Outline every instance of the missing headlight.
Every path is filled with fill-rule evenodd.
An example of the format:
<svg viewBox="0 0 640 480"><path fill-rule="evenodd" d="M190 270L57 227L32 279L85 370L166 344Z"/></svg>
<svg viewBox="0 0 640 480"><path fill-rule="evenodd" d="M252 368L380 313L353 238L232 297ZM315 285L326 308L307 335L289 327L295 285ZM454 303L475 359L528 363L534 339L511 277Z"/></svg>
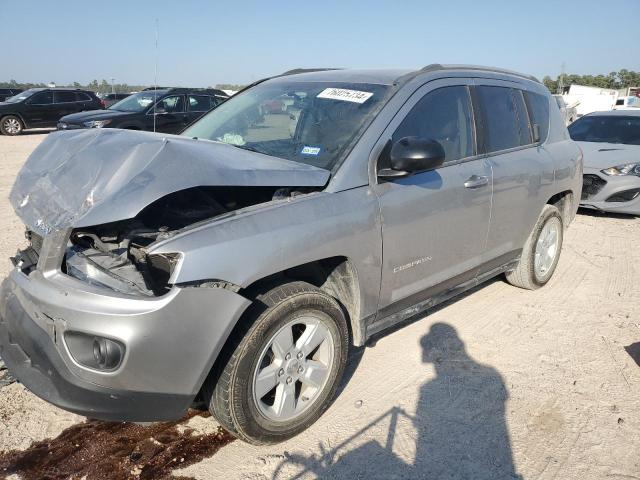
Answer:
<svg viewBox="0 0 640 480"><path fill-rule="evenodd" d="M160 289L167 288L171 275L173 272L180 259L180 254L176 253L166 253L162 254L150 254L146 256L149 279L154 284L155 289Z"/></svg>

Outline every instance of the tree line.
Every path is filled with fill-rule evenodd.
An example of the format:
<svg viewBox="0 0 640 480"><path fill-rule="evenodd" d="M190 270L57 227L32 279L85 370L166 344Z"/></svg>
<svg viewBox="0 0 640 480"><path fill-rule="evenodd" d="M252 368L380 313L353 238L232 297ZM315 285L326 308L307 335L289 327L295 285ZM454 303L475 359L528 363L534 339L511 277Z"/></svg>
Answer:
<svg viewBox="0 0 640 480"><path fill-rule="evenodd" d="M560 75L554 79L549 76L543 77L543 84L553 93L561 93L559 90L560 85L567 87L573 84L611 89L621 89L629 87L636 87L640 86L640 72L623 69L616 72L612 72L606 75L601 74L597 75L584 75L568 74Z"/></svg>
<svg viewBox="0 0 640 480"><path fill-rule="evenodd" d="M68 85L55 85L61 87L67 87L83 89L92 91L96 93L110 93L113 91L120 93L125 93L143 90L151 85L131 85L124 83L114 83L113 85L103 78L102 81L94 80L85 85L78 82L74 82ZM31 88L47 87L49 84L41 83L22 83L12 79L8 81L0 82L0 88L13 88L25 90ZM244 86L235 84L218 84L213 88L221 89L240 90Z"/></svg>
<svg viewBox="0 0 640 480"><path fill-rule="evenodd" d="M588 75L566 74L558 76L554 79L549 76L543 77L543 84L553 93L559 93L560 85L567 87L573 84L613 89L619 89L640 86L640 72L623 69L608 74ZM139 91L150 86L148 85L131 85L124 83L117 83L112 86L105 78L101 82L95 80L85 85L75 82L70 85L58 85L69 87L86 89L99 93L121 92L125 93L135 91ZM17 88L24 89L48 86L43 83L20 83L13 79L7 82L0 82L0 88ZM213 88L229 90L240 90L245 86L238 84L216 84Z"/></svg>

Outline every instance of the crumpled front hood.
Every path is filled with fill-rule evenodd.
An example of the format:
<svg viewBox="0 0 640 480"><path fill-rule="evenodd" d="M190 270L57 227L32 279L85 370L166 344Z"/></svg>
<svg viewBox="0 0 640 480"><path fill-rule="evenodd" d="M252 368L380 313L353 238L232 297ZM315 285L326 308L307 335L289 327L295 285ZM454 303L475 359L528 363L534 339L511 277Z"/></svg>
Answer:
<svg viewBox="0 0 640 480"><path fill-rule="evenodd" d="M579 141L578 144L582 151L584 156L584 166L588 168L603 169L615 166L636 162L640 162L640 145L632 145L594 142L585 142Z"/></svg>
<svg viewBox="0 0 640 480"><path fill-rule="evenodd" d="M164 196L177 191L200 186L250 186L323 187L329 179L330 172L320 168L256 153L220 143L177 136L115 129L89 129L83 130L51 133L32 153L20 172L10 194L10 201L17 214L29 228L41 234L71 227L83 227L132 218L148 205Z"/></svg>

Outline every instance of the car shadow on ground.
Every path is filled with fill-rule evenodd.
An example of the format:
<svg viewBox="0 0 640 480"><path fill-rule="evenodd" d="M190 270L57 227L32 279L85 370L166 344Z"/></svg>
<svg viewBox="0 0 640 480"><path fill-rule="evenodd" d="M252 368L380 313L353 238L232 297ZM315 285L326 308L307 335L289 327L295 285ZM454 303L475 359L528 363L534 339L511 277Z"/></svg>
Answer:
<svg viewBox="0 0 640 480"><path fill-rule="evenodd" d="M423 363L433 365L437 376L421 386L416 412L412 415L398 407L394 407L338 445L317 455L289 454L276 470L272 479L295 478L356 478L379 479L396 478L449 479L519 479L513 461L511 445L505 418L505 405L508 395L503 378L493 367L479 363L469 356L464 344L453 327L445 323L435 323L421 341ZM413 462L394 454L394 443L414 441L396 430L399 421L409 421L415 432L415 453ZM373 429L379 431L382 425L388 425L384 442L367 438L367 432Z"/></svg>
<svg viewBox="0 0 640 480"><path fill-rule="evenodd" d="M635 342L637 343L634 343L624 347L625 350L638 366L640 367L640 342Z"/></svg>
<svg viewBox="0 0 640 480"><path fill-rule="evenodd" d="M611 212L607 212L599 210L583 208L579 208L577 213L584 216L593 217L605 217L614 219L629 220L635 220L640 218L634 215L628 214Z"/></svg>

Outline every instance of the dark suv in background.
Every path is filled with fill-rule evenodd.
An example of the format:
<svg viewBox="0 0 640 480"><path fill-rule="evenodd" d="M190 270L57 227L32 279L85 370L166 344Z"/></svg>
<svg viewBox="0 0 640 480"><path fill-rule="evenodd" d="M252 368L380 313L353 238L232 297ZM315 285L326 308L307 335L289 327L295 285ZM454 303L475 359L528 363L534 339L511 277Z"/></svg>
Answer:
<svg viewBox="0 0 640 480"><path fill-rule="evenodd" d="M160 89L148 89L130 96L112 105L107 110L90 111L68 115L60 119L58 130L86 128L101 128L106 127L136 130L155 131L165 133L177 133L199 118L205 113L229 98L223 91L214 89L164 88Z"/></svg>
<svg viewBox="0 0 640 480"><path fill-rule="evenodd" d="M102 109L102 103L93 92L84 90L60 88L31 88L11 97L0 103L0 132L5 135L19 135L24 129L55 127L59 119L66 115L87 110Z"/></svg>
<svg viewBox="0 0 640 480"><path fill-rule="evenodd" d="M0 88L0 102L4 102L7 98L9 98L22 92L23 90L24 89L10 88Z"/></svg>

